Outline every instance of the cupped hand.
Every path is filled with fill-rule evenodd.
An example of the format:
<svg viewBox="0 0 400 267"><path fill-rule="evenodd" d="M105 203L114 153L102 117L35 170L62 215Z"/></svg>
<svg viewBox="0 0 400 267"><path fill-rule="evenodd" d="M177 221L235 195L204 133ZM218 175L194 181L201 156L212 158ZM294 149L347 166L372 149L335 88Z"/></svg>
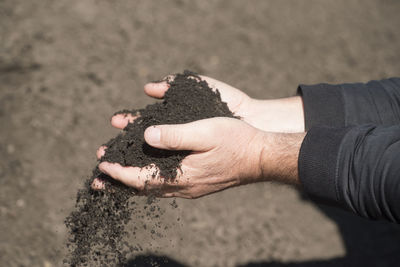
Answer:
<svg viewBox="0 0 400 267"><path fill-rule="evenodd" d="M147 128L144 134L145 140L149 145L158 148L172 150L189 150L193 152L183 159L181 167L176 178L154 176L154 173L159 173L154 165L143 168L133 167L123 167L116 163L103 162L99 164L99 169L106 174L117 180L146 194L153 193L162 197L172 197L195 198L236 186L253 182L262 178L260 159L265 139L264 132L253 127L247 123L237 119L219 117L197 121L185 124L173 125L158 125ZM101 189L105 186L98 178L92 184L93 189ZM97 156L101 157L104 153L104 146L97 151ZM120 121L114 119L112 124L121 126ZM123 120L133 120L132 116Z"/></svg>
<svg viewBox="0 0 400 267"><path fill-rule="evenodd" d="M235 115L240 117L244 121L256 128L260 129L264 131L272 132L295 133L304 132L305 128L303 104L301 96L277 99L259 100L250 97L243 92L227 84L209 77L200 75L199 77L207 82L212 89L220 92L222 101L226 102L229 108ZM167 81L175 78L171 75L166 77L163 81L150 83L146 84L144 88L145 93L150 96L156 98L163 98L170 86ZM112 118L112 125L118 128L124 128L128 123L134 120L133 114L119 114Z"/></svg>
<svg viewBox="0 0 400 267"><path fill-rule="evenodd" d="M253 99L251 98L243 92L227 84L209 77L201 75L198 76L202 79L206 81L210 87L214 90L218 90L220 93L222 101L226 102L230 110L237 116L241 117L242 119L255 127L258 125L253 125L253 111L252 107L254 103ZM144 90L146 94L150 96L158 99L162 99L170 86L168 82L174 79L174 75L169 75L159 82L155 82L149 83L144 86ZM118 114L113 117L111 122L113 126L121 129L125 127L129 122L133 122L135 117L130 114Z"/></svg>

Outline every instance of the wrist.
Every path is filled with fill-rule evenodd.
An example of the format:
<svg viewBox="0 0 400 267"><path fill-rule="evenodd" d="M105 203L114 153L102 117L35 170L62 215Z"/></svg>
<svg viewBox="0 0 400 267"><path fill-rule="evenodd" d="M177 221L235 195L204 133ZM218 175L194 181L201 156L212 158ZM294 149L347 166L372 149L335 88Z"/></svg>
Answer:
<svg viewBox="0 0 400 267"><path fill-rule="evenodd" d="M305 127L303 105L302 99L299 95L294 97L278 99L264 100L250 99L247 109L247 113L244 119L253 126L259 129L270 132L284 132L289 133L304 132Z"/></svg>
<svg viewBox="0 0 400 267"><path fill-rule="evenodd" d="M259 167L261 175L259 181L275 181L295 185L299 184L298 171L298 158L302 142L305 136L305 133L279 133L265 132L263 139L263 146L260 154Z"/></svg>

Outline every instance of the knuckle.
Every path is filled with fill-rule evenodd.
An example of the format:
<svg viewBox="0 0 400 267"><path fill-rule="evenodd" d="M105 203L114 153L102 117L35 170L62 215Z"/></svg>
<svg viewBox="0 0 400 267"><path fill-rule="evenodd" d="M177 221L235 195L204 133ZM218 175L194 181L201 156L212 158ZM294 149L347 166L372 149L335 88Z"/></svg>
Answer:
<svg viewBox="0 0 400 267"><path fill-rule="evenodd" d="M180 146L181 148L182 141L182 137L177 131L173 130L169 130L166 134L166 139L165 137L164 143L168 148L173 149L178 149Z"/></svg>

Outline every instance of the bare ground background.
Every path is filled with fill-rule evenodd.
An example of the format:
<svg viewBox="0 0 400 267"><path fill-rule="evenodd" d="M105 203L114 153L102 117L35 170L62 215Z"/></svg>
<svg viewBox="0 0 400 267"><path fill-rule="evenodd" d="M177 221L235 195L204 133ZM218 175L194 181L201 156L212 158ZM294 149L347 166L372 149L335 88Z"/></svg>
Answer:
<svg viewBox="0 0 400 267"><path fill-rule="evenodd" d="M143 106L154 101L144 96L142 90L144 83L187 68L217 78L243 90L253 97L262 98L293 96L299 83L329 82L333 83L363 81L400 75L400 1L346 1L163 1L1 0L0 5L0 266L60 266L65 253L66 230L62 221L73 208L76 192L95 164L95 152L98 146L118 132L109 126L110 115L117 110ZM396 225L367 221L331 208L321 207L302 199L299 193L289 187L267 183L237 188L196 200L177 200L178 209L171 208L171 200L159 200L164 213L159 222L168 227L161 237L153 237L148 230L141 230L133 242L142 244L144 250L132 256L131 266L143 266L151 262L164 266L397 266L400 260L400 228ZM136 218L134 224L151 223Z"/></svg>

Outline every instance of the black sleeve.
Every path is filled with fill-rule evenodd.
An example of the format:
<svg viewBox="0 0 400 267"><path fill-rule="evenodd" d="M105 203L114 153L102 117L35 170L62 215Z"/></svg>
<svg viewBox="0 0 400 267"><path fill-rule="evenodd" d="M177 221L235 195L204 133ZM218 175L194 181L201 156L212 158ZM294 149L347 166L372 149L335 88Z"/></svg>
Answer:
<svg viewBox="0 0 400 267"><path fill-rule="evenodd" d="M299 176L305 191L315 200L330 203L352 211L360 216L372 219L383 219L400 223L400 125L388 126L363 125L343 128L314 127L307 133L301 148L299 158Z"/></svg>
<svg viewBox="0 0 400 267"><path fill-rule="evenodd" d="M361 83L334 85L325 84L311 85L300 85L297 92L303 97L307 135L302 144L299 157L299 176L303 187L310 197L319 201L333 204L352 211L364 217L372 219L384 219L394 222L400 223L400 78L392 78L378 81L371 81L365 84Z"/></svg>
<svg viewBox="0 0 400 267"><path fill-rule="evenodd" d="M306 131L315 126L319 125L335 127L343 127L351 125L357 125L370 123L378 125L389 125L400 124L400 78L391 78L378 81L371 81L367 83L357 83L333 85L328 84L306 85L300 85L298 88L298 94L302 95L304 106Z"/></svg>

